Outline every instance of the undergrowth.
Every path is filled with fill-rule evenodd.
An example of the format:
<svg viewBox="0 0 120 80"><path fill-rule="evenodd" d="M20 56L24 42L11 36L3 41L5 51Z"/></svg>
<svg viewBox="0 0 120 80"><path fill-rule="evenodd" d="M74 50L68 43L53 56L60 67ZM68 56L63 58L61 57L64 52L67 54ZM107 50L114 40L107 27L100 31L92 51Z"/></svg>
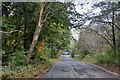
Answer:
<svg viewBox="0 0 120 80"><path fill-rule="evenodd" d="M45 69L46 70L51 64L52 66L53 62L57 61L54 59L55 60L45 61L38 64L31 64L27 66L21 66L15 67L15 69L14 70L7 66L4 66L2 69L2 77L5 78L34 78L34 77L42 75Z"/></svg>

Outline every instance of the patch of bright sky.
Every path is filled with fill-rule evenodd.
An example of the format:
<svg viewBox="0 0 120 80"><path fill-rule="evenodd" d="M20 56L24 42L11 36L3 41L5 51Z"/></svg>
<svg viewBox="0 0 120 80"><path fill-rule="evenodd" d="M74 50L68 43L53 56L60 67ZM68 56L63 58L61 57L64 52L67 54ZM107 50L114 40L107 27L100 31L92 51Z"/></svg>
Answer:
<svg viewBox="0 0 120 80"><path fill-rule="evenodd" d="M75 0L74 2L76 5L76 7L75 7L77 11L78 12L82 14L87 12L92 9L92 5L101 1L104 1L102 0ZM100 9L99 8L94 11L96 12L100 12Z"/></svg>
<svg viewBox="0 0 120 80"><path fill-rule="evenodd" d="M75 7L77 12L81 14L82 14L86 13L92 9L92 5L98 2L102 1L104 0L74 0L74 4L77 5ZM71 29L72 35L77 41L79 38L79 32L80 34L79 30L73 29ZM100 11L100 8L98 8L93 12L96 13L100 13L101 9ZM88 21L83 25L90 25L88 24L92 21Z"/></svg>

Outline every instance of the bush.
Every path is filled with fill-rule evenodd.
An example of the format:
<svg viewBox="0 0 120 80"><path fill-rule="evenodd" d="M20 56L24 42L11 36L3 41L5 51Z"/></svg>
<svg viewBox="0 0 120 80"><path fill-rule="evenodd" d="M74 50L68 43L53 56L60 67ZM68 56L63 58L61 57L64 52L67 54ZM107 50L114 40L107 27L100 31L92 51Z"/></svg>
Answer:
<svg viewBox="0 0 120 80"><path fill-rule="evenodd" d="M114 53L112 49L108 49L107 51L97 54L96 57L98 63L111 64L118 64L119 63L118 58L118 56Z"/></svg>
<svg viewBox="0 0 120 80"><path fill-rule="evenodd" d="M116 64L120 66L120 52L117 52L115 63Z"/></svg>
<svg viewBox="0 0 120 80"><path fill-rule="evenodd" d="M11 56L9 63L9 64L11 67L20 66L24 64L25 60L25 54L24 50L16 50Z"/></svg>
<svg viewBox="0 0 120 80"><path fill-rule="evenodd" d="M108 53L103 52L103 53L97 56L97 59L98 63L105 63L105 64L110 62L110 57Z"/></svg>
<svg viewBox="0 0 120 80"><path fill-rule="evenodd" d="M75 53L76 53L74 49L71 54L71 57L74 58Z"/></svg>
<svg viewBox="0 0 120 80"><path fill-rule="evenodd" d="M41 47L43 48L40 50L39 51L39 47L35 53L35 57L34 64L36 62L37 63L49 60L50 58L50 54L51 52L49 48L48 49L45 45Z"/></svg>
<svg viewBox="0 0 120 80"><path fill-rule="evenodd" d="M88 62L91 63L96 63L96 58L95 54L89 54L85 56L83 60Z"/></svg>
<svg viewBox="0 0 120 80"><path fill-rule="evenodd" d="M117 37L118 37L117 42L117 58L118 56L117 60L118 59L116 63L120 66L120 32L118 32Z"/></svg>

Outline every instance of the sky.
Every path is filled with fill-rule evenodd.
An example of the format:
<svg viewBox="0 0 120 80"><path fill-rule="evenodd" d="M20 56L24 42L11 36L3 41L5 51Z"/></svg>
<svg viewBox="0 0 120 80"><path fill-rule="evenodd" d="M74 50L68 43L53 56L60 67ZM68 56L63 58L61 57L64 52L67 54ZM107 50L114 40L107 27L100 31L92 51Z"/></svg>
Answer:
<svg viewBox="0 0 120 80"><path fill-rule="evenodd" d="M74 2L76 5L76 10L80 13L86 12L90 10L91 8L92 10L92 5L98 2L102 1L104 0L75 0L75 2ZM97 9L96 12L99 12L99 9ZM77 6L77 4L78 4L78 5ZM82 5L82 6L81 7L81 5Z"/></svg>
<svg viewBox="0 0 120 80"><path fill-rule="evenodd" d="M81 14L83 14L85 11L85 13L92 9L92 5L98 2L102 1L104 0L74 0L74 4L77 5L75 7L77 12ZM77 41L79 38L79 30L73 29L71 29L72 35ZM100 13L101 9L100 11L100 8L98 8L93 12L96 13ZM86 25L89 25L90 21L88 21L84 24Z"/></svg>

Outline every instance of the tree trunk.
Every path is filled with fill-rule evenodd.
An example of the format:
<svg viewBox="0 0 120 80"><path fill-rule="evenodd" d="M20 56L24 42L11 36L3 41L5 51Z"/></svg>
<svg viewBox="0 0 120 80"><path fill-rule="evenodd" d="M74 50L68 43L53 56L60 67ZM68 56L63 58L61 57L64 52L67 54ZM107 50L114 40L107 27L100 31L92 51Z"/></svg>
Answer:
<svg viewBox="0 0 120 80"><path fill-rule="evenodd" d="M115 33L114 20L114 10L113 10L112 23L112 34L113 40L112 38L113 44L113 48L115 54L116 52L116 44L115 37Z"/></svg>
<svg viewBox="0 0 120 80"><path fill-rule="evenodd" d="M41 8L39 17L39 21L34 33L33 39L29 49L26 61L27 66L30 62L30 59L32 55L32 53L36 44L39 37L40 32L42 27L42 22L41 24L42 20L42 16L44 7L43 4L44 6L44 2L41 2Z"/></svg>
<svg viewBox="0 0 120 80"><path fill-rule="evenodd" d="M23 16L24 20L24 49L27 49L27 36L25 35L27 35L26 31L27 27L27 19L26 10L26 6L24 2L23 4L24 8L23 6L24 14Z"/></svg>
<svg viewBox="0 0 120 80"><path fill-rule="evenodd" d="M0 32L0 50L2 50L2 32ZM2 31L2 26L0 26L0 31Z"/></svg>

